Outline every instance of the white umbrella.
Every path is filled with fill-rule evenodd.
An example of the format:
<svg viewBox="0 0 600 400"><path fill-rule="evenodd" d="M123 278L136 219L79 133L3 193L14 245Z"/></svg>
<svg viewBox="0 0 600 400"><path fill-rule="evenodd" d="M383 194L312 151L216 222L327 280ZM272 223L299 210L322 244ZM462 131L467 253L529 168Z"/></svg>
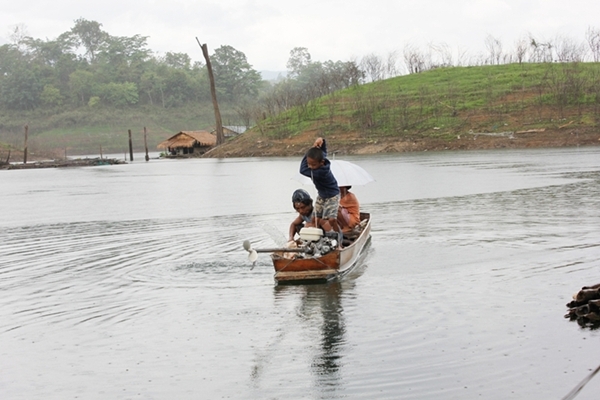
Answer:
<svg viewBox="0 0 600 400"><path fill-rule="evenodd" d="M364 185L375 180L368 172L361 167L351 162L340 160L331 160L331 170L338 183L338 187L347 186ZM312 180L308 177L301 175L299 172L292 178L304 184L311 184Z"/></svg>

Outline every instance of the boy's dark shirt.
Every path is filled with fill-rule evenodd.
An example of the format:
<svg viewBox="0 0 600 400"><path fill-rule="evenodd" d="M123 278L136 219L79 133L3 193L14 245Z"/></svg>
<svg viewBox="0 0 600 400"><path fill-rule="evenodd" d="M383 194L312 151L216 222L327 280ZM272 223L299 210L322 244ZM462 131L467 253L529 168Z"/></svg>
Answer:
<svg viewBox="0 0 600 400"><path fill-rule="evenodd" d="M300 173L312 179L320 197L324 199L334 197L340 193L338 184L330 169L331 164L327 158L327 149L325 140L324 138L321 147L324 157L324 165L312 171L308 166L306 154L302 159L300 167Z"/></svg>

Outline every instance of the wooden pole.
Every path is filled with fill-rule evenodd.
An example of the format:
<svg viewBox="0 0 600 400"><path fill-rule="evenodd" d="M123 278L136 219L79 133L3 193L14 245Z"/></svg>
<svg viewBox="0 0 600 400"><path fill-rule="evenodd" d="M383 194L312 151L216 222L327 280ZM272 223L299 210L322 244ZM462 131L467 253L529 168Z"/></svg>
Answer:
<svg viewBox="0 0 600 400"><path fill-rule="evenodd" d="M224 135L222 126L222 122L217 100L216 91L212 67L209 56L208 51L207 44L201 44L197 37L196 38L198 43L202 50L206 62L210 85L211 94L214 110L216 123L217 141L217 145L224 143Z"/></svg>
<svg viewBox="0 0 600 400"><path fill-rule="evenodd" d="M24 159L23 163L26 164L27 162L28 144L28 125L25 125L24 128Z"/></svg>
<svg viewBox="0 0 600 400"><path fill-rule="evenodd" d="M128 131L129 141L129 145L130 161L133 162L133 158L132 141L132 136L130 128Z"/></svg>
<svg viewBox="0 0 600 400"><path fill-rule="evenodd" d="M147 163L149 160L148 150L147 139L147 130L145 126L144 129L144 135L145 153L145 159Z"/></svg>
<svg viewBox="0 0 600 400"><path fill-rule="evenodd" d="M100 143L100 159L103 159L103 155L102 146Z"/></svg>

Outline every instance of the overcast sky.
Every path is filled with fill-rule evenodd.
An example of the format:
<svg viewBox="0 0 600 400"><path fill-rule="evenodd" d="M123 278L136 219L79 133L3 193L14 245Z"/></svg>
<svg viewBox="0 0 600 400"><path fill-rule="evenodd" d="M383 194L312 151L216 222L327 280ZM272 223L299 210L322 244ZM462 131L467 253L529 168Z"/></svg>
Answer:
<svg viewBox="0 0 600 400"><path fill-rule="evenodd" d="M99 22L104 30L114 36L147 35L149 48L160 55L169 51L186 53L194 60L204 60L195 38L207 44L210 52L222 45L229 45L245 54L249 62L256 70L285 71L290 50L296 47L307 47L314 61L360 60L365 55L374 54L384 57L395 50L401 55L405 46L410 45L425 50L429 44L444 44L455 53L486 54L485 40L490 35L501 42L505 50L512 50L517 39L531 35L540 40L552 40L559 36L583 43L588 26L600 30L600 0L366 0L308 0L300 1L278 0L107 0L92 2L77 0L0 0L0 45L9 42L10 31L16 26L24 26L28 35L40 39L53 39L73 26L76 19L82 18Z"/></svg>

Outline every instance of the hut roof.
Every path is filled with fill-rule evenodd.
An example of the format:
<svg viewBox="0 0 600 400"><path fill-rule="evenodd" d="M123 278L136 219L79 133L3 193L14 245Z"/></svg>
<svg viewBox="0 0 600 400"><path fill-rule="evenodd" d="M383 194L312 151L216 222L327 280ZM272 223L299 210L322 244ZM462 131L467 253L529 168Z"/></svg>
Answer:
<svg viewBox="0 0 600 400"><path fill-rule="evenodd" d="M196 144L203 146L212 146L216 145L216 136L207 131L182 131L171 137L165 141L162 142L156 147L161 148L192 147Z"/></svg>

